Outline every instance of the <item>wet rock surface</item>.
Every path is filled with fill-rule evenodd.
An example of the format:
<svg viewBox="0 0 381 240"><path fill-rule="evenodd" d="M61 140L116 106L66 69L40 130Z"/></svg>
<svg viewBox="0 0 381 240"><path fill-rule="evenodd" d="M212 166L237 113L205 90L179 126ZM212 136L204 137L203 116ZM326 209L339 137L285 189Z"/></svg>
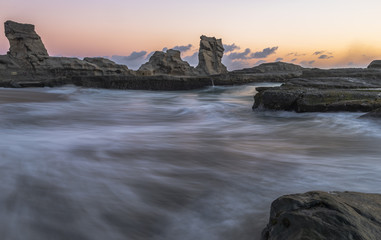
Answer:
<svg viewBox="0 0 381 240"><path fill-rule="evenodd" d="M381 235L381 194L372 194L352 192L310 192L302 194L285 195L272 202L269 223L262 233L262 240L274 240L317 239L322 240L327 239L346 240L350 239L365 240L378 239Z"/></svg>
<svg viewBox="0 0 381 240"><path fill-rule="evenodd" d="M340 111L365 112L374 110L381 107L381 82L378 78L340 77L320 77L316 78L301 78L291 79L280 87L274 88L257 88L258 93L254 97L255 101L252 109L264 109L281 110L301 112L319 112Z"/></svg>

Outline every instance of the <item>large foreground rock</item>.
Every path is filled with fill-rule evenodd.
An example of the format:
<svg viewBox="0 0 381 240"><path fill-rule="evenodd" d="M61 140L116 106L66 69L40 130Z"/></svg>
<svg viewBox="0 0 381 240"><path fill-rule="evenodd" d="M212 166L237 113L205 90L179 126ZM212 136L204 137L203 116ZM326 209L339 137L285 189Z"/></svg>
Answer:
<svg viewBox="0 0 381 240"><path fill-rule="evenodd" d="M272 203L269 223L262 233L262 240L296 240L300 239L317 240L378 240L381 236L381 195L351 192L309 192L304 194L296 194L283 196L279 198Z"/></svg>
<svg viewBox="0 0 381 240"><path fill-rule="evenodd" d="M165 52L157 51L150 57L149 61L141 66L138 71L142 75L171 75L186 76L190 76L197 75L197 71L192 67L187 62L182 60L180 55L180 51L170 49Z"/></svg>
<svg viewBox="0 0 381 240"><path fill-rule="evenodd" d="M270 88L257 88L258 93L254 97L255 101L252 109L262 109L281 110L301 112L318 112L339 111L366 112L374 110L381 107L381 82L377 79L334 77L326 78L312 78L306 79L302 78L292 79L280 87Z"/></svg>
<svg viewBox="0 0 381 240"><path fill-rule="evenodd" d="M226 67L221 63L224 51L223 45L221 39L217 39L214 37L207 37L203 35L201 37L199 53L198 58L199 56L199 63L196 69L203 75L208 75L223 74L228 72Z"/></svg>

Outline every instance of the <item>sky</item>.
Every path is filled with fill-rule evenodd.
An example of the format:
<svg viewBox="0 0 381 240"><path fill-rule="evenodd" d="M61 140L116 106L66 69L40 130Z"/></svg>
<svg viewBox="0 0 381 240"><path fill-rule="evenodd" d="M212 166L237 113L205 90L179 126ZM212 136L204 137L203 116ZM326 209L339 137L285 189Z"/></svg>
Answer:
<svg viewBox="0 0 381 240"><path fill-rule="evenodd" d="M337 67L365 67L374 59L381 59L381 31L379 26L381 22L381 0L322 0L318 1L304 0L237 0L233 1L219 0L160 0L64 0L0 0L0 21L12 20L17 22L34 24L48 51L51 56L86 57L102 56L127 65L130 69L136 69L151 56L153 52L174 48L182 51L182 57L193 65L197 64L197 53L201 34L222 39L225 49L223 63L231 70L254 66L266 62L283 61L310 67L330 68ZM4 34L0 34L0 54L6 54L9 44ZM3 24L0 24L0 32L4 32Z"/></svg>

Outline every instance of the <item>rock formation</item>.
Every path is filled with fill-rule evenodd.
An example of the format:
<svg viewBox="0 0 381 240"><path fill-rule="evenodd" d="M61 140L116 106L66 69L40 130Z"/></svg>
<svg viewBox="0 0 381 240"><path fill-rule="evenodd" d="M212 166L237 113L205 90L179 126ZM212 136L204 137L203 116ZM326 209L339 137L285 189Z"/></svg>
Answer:
<svg viewBox="0 0 381 240"><path fill-rule="evenodd" d="M375 60L373 61L369 64L367 68L374 69L381 69L381 60Z"/></svg>
<svg viewBox="0 0 381 240"><path fill-rule="evenodd" d="M301 75L304 68L298 65L293 64L289 63L279 62L275 62L271 63L264 63L258 66L250 68L245 68L245 69L233 71L233 72L240 73L247 73L245 74L254 73L281 73L292 72L299 73L299 75Z"/></svg>
<svg viewBox="0 0 381 240"><path fill-rule="evenodd" d="M117 64L107 59L101 58L88 58L81 60L76 58L54 57L50 57L40 37L35 31L34 25L28 24L22 24L10 21L4 23L6 37L8 38L10 44L10 48L7 55L0 56L0 75L3 81L12 82L11 86L26 86L26 84L19 82L32 81L44 81L50 79L70 79L76 76L86 76L131 75L131 71L126 66ZM34 87L36 83L29 85Z"/></svg>
<svg viewBox="0 0 381 240"><path fill-rule="evenodd" d="M221 61L223 56L224 50L223 45L221 39L217 39L214 37L207 37L203 35L201 37L199 53L198 58L199 56L199 63L196 69L203 75L208 75L223 74L227 73L227 68L223 65Z"/></svg>
<svg viewBox="0 0 381 240"><path fill-rule="evenodd" d="M169 49L166 53L161 51L157 51L150 57L149 61L141 66L138 71L143 75L167 75L192 76L197 74L197 71L192 67L187 62L182 60L180 55L180 51Z"/></svg>
<svg viewBox="0 0 381 240"><path fill-rule="evenodd" d="M35 31L34 25L28 24L22 24L11 21L4 22L5 34L8 39L10 44L10 48L8 54L12 58L23 61L25 60L34 62L43 60L49 57L48 53L39 35Z"/></svg>
<svg viewBox="0 0 381 240"><path fill-rule="evenodd" d="M298 239L345 240L352 239L361 240L380 239L381 233L381 195L350 192L309 192L304 194L296 194L283 196L279 198L272 203L269 223L262 233L262 240L293 240Z"/></svg>

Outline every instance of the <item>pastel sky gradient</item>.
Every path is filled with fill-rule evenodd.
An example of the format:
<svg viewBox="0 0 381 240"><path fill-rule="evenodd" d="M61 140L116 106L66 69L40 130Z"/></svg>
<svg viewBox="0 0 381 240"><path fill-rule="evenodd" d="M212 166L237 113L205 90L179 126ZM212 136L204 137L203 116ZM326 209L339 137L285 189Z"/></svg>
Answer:
<svg viewBox="0 0 381 240"><path fill-rule="evenodd" d="M365 67L374 59L381 59L381 1L377 0L286 0L238 0L232 1L218 0L195 0L191 1L173 0L143 0L137 1L123 0L0 0L0 19L3 23L7 20L34 24L51 56L110 56L117 55L121 58L127 56L126 60L146 60L148 55L153 51L176 46L192 46L181 55L192 61L191 57L198 49L200 35L214 36L222 39L224 44L240 47L225 53L224 62L231 69L253 66L262 62L269 62L279 60L307 66L327 68L332 67ZM5 54L10 45L2 33L0 39L0 54ZM264 53L266 48L273 50L269 54L255 55L255 52ZM4 32L3 24L1 24L0 31Z"/></svg>

